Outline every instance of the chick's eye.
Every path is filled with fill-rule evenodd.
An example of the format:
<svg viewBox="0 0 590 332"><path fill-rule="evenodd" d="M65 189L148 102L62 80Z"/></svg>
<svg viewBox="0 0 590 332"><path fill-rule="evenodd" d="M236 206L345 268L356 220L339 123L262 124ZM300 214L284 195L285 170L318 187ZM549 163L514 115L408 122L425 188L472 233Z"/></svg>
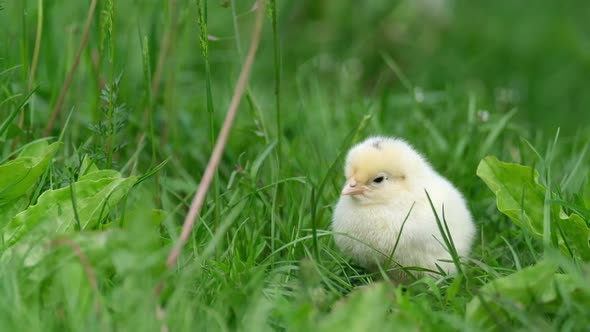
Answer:
<svg viewBox="0 0 590 332"><path fill-rule="evenodd" d="M372 181L375 183L379 183L383 182L385 178L384 176L381 176L376 178Z"/></svg>

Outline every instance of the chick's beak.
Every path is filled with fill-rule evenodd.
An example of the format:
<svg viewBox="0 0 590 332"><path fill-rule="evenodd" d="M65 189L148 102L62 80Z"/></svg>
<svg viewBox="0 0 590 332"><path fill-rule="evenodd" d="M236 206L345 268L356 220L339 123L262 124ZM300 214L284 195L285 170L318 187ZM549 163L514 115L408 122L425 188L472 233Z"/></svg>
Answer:
<svg viewBox="0 0 590 332"><path fill-rule="evenodd" d="M358 184L356 180L354 178L350 178L347 182L346 185L342 191L341 195L359 195L365 193L368 189L366 186Z"/></svg>

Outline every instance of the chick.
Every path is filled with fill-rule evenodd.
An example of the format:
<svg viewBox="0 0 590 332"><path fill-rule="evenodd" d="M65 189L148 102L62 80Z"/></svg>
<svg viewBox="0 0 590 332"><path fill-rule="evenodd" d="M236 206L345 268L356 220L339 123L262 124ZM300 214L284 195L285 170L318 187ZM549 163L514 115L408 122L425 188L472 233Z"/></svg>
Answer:
<svg viewBox="0 0 590 332"><path fill-rule="evenodd" d="M346 159L345 170L346 182L333 214L332 227L336 244L343 253L353 259L358 264L370 270L378 270L380 266L388 271L389 276L396 282L406 282L411 280L410 275L399 267L420 267L435 272L425 272L431 277L440 277L438 266L449 275L456 272L449 249L447 249L425 191L429 194L438 215L442 223L443 213L458 255L464 257L468 255L474 238L475 228L472 218L462 194L446 179L437 173L427 161L410 145L401 139L384 137L371 137L351 148Z"/></svg>

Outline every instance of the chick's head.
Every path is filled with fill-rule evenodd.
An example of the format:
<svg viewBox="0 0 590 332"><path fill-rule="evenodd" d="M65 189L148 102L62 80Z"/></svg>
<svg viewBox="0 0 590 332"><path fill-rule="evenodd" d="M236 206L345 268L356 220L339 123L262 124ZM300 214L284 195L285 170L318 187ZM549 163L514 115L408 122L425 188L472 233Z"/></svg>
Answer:
<svg viewBox="0 0 590 332"><path fill-rule="evenodd" d="M372 137L354 146L348 153L346 160L345 171L346 183L342 191L342 195L347 195L357 202L368 204L385 203L420 187L420 182L431 168L424 158L407 143L401 139L381 137Z"/></svg>

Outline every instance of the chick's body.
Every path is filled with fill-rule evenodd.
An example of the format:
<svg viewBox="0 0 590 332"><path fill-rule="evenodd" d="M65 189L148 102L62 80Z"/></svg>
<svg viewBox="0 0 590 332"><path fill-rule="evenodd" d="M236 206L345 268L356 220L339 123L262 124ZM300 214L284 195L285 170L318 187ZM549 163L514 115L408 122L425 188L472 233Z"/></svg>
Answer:
<svg viewBox="0 0 590 332"><path fill-rule="evenodd" d="M420 154L404 141L392 138L376 137L368 139L352 148L348 153L345 170L347 182L334 211L332 225L336 244L342 252L364 267L373 270L380 266L389 270L391 277L399 281L407 280L408 275L399 269L399 265L406 267L421 267L438 272L437 265L448 273L454 273L456 268L452 262L445 262L440 260L452 260L451 255L445 245L425 191L429 194L438 215L442 222L443 212L455 247L459 256L468 256L473 239L475 230L472 218L462 194L447 180L438 174Z"/></svg>

